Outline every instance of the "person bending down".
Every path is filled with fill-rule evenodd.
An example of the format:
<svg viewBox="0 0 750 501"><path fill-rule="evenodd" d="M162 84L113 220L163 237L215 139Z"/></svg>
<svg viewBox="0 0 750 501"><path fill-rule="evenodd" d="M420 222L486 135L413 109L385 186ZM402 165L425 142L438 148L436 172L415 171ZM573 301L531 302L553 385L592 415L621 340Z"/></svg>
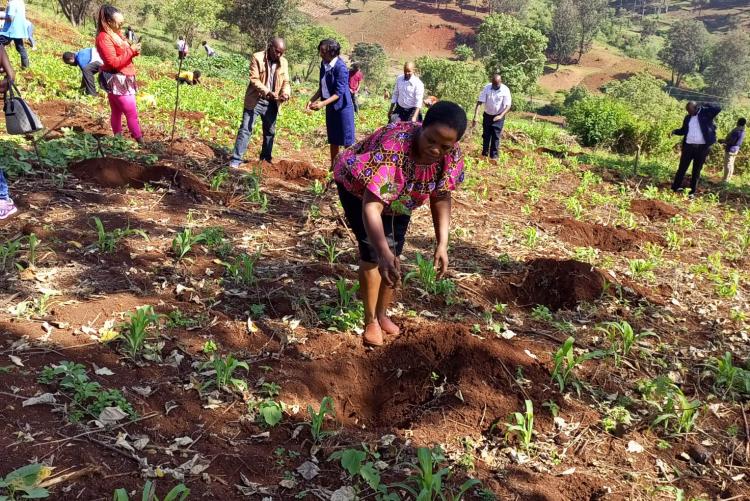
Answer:
<svg viewBox="0 0 750 501"><path fill-rule="evenodd" d="M342 152L334 163L334 178L347 221L358 240L359 252L359 277L365 313L364 344L379 346L384 343L383 334L397 335L400 329L388 318L388 308L392 301L395 289L401 278L399 257L402 251L410 218L410 214L398 213L401 206L409 211L429 202L436 236L434 263L440 277L444 276L448 269L448 241L451 212L451 194L464 179L464 159L458 143L466 131L467 117L463 109L453 102L441 101L430 108L422 122L405 121L389 124Z"/></svg>
<svg viewBox="0 0 750 501"><path fill-rule="evenodd" d="M195 85L200 84L201 71L197 70L195 71L182 71L177 75L176 79L180 84Z"/></svg>
<svg viewBox="0 0 750 501"><path fill-rule="evenodd" d="M81 89L91 96L97 96L98 94L95 83L95 76L99 71L103 63L101 58L95 47L80 49L77 53L69 52L63 53L62 58L65 63L71 66L78 66L82 74Z"/></svg>

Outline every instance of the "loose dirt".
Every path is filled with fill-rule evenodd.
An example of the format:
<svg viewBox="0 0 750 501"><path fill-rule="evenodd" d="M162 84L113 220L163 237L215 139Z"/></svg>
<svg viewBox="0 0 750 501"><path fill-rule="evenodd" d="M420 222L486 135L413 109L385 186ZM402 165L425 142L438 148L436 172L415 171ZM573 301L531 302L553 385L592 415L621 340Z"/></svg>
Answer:
<svg viewBox="0 0 750 501"><path fill-rule="evenodd" d="M604 291L605 277L601 272L588 264L572 260L560 260L542 258L532 260L526 263L523 270L505 275L488 288L488 299L493 302L512 304L522 307L530 307L544 304L552 310L573 309L581 302L590 302L599 298Z"/></svg>
<svg viewBox="0 0 750 501"><path fill-rule="evenodd" d="M250 163L245 166L248 170L256 171L260 171L262 178L267 177L289 181L294 181L306 179L309 180L323 180L326 176L326 170L314 166L308 162L291 160L275 160L273 163L263 162Z"/></svg>
<svg viewBox="0 0 750 501"><path fill-rule="evenodd" d="M162 165L146 166L117 158L105 157L87 159L70 165L69 169L74 176L83 181L92 183L102 187L111 188L130 186L137 188L143 188L146 183L152 183L162 181L168 181L191 193L207 196L209 192L208 187L198 178L192 174L177 168Z"/></svg>
<svg viewBox="0 0 750 501"><path fill-rule="evenodd" d="M653 221L662 221L670 219L680 212L674 207L664 202L657 200L636 199L631 202L630 209L633 212L641 215Z"/></svg>
<svg viewBox="0 0 750 501"><path fill-rule="evenodd" d="M214 150L203 142L191 140L184 138L176 138L171 144L171 148L170 153L174 154L181 155L200 160L213 160L216 156Z"/></svg>
<svg viewBox="0 0 750 501"><path fill-rule="evenodd" d="M643 243L648 242L663 244L663 239L658 235L638 230L631 230L580 221L568 218L551 218L546 221L552 225L554 225L560 239L568 243L581 247L593 247L607 251L618 252L635 249Z"/></svg>

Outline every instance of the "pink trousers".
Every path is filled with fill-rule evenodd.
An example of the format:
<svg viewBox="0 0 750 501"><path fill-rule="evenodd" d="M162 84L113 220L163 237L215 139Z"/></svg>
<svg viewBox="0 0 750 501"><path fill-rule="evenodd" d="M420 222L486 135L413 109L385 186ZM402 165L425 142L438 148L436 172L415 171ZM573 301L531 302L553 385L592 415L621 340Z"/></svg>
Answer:
<svg viewBox="0 0 750 501"><path fill-rule="evenodd" d="M122 134L122 117L124 113L127 122L128 128L133 138L137 140L143 136L140 126L139 121L135 95L115 95L108 92L108 98L111 110L111 126L114 134Z"/></svg>

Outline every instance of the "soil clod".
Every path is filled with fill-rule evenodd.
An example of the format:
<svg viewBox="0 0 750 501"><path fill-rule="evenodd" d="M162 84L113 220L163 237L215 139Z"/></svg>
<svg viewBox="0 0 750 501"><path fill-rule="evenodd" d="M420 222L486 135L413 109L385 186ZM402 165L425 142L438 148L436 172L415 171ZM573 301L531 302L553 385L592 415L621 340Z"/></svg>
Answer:
<svg viewBox="0 0 750 501"><path fill-rule="evenodd" d="M631 230L580 221L568 218L550 218L547 222L558 226L560 239L570 244L582 247L594 247L604 251L619 252L635 249L644 242L663 244L663 239L658 235L638 230Z"/></svg>

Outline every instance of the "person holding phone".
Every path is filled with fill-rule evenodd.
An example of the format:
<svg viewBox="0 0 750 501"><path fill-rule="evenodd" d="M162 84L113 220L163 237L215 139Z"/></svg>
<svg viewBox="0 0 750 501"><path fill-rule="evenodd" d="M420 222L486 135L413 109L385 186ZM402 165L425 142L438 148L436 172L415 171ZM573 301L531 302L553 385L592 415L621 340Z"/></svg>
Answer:
<svg viewBox="0 0 750 501"><path fill-rule="evenodd" d="M119 136L122 132L122 116L125 115L129 131L133 137L139 144L143 144L143 134L140 126L135 95L137 91L136 74L133 59L140 55L141 47L140 42L130 44L120 30L124 22L124 17L120 11L111 5L104 5L99 9L97 19L97 27L96 48L103 62L100 69L99 80L100 86L106 91L111 110L111 126L114 134Z"/></svg>

